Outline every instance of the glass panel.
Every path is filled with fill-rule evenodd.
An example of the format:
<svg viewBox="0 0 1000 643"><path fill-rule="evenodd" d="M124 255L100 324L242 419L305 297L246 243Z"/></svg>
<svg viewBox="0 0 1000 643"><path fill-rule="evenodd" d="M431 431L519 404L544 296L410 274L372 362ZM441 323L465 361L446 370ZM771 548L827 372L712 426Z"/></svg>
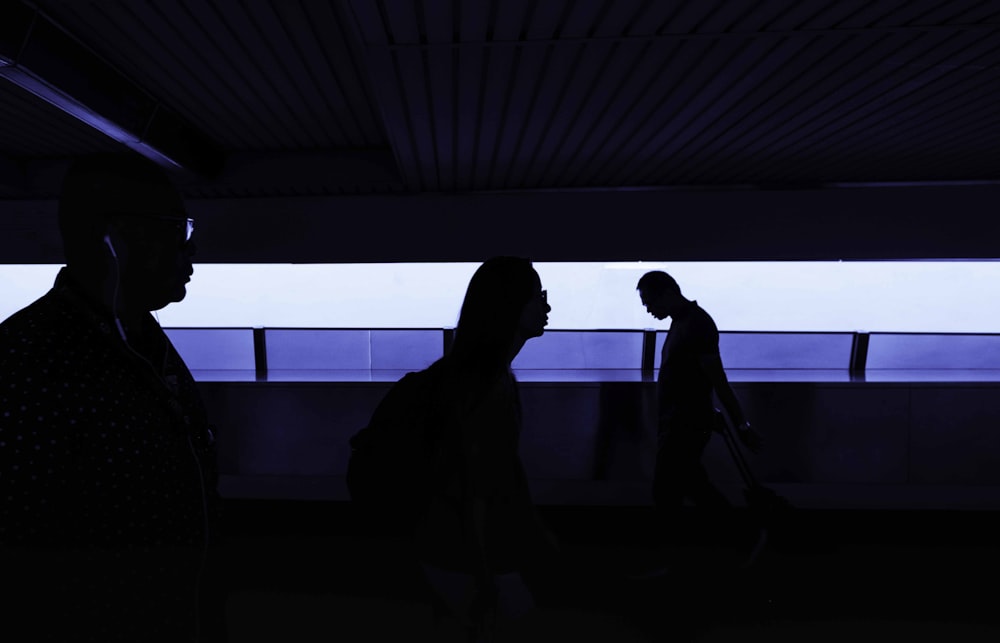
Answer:
<svg viewBox="0 0 1000 643"><path fill-rule="evenodd" d="M853 334L773 333L720 333L720 351L725 368L737 369L849 369Z"/></svg>
<svg viewBox="0 0 1000 643"><path fill-rule="evenodd" d="M625 331L547 331L544 335L528 341L512 364L514 369L640 369L641 365L642 333Z"/></svg>
<svg viewBox="0 0 1000 643"><path fill-rule="evenodd" d="M867 360L867 369L1000 369L1000 335L907 334L889 334L877 333L871 335Z"/></svg>
<svg viewBox="0 0 1000 643"><path fill-rule="evenodd" d="M253 331L249 329L183 329L169 328L164 330L190 370L255 370Z"/></svg>
<svg viewBox="0 0 1000 643"><path fill-rule="evenodd" d="M850 365L850 355L853 335L849 333L732 333L720 332L720 352L725 369L848 369ZM658 332L654 366L658 369L661 363L661 353L667 332Z"/></svg>
<svg viewBox="0 0 1000 643"><path fill-rule="evenodd" d="M320 329L267 329L265 333L268 370L371 369L370 330Z"/></svg>
<svg viewBox="0 0 1000 643"><path fill-rule="evenodd" d="M418 370L427 367L443 355L443 330L415 329L413 330L371 330L371 357L372 369Z"/></svg>

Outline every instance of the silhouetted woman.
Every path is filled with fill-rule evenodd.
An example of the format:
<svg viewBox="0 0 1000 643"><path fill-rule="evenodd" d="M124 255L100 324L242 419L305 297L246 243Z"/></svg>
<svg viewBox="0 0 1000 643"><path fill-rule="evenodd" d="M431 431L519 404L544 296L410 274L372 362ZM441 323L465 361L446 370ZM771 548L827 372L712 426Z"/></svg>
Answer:
<svg viewBox="0 0 1000 643"><path fill-rule="evenodd" d="M535 513L518 449L522 421L518 389L510 364L527 340L543 334L550 308L538 274L526 258L494 257L481 264L470 280L461 311L451 351L435 365L442 369L441 396L449 419L442 422L443 462L429 511L417 530L416 549L427 579L438 596L440 612L461 624L471 640L486 640L497 621L518 616L533 607L533 598L519 576L528 558L552 541Z"/></svg>

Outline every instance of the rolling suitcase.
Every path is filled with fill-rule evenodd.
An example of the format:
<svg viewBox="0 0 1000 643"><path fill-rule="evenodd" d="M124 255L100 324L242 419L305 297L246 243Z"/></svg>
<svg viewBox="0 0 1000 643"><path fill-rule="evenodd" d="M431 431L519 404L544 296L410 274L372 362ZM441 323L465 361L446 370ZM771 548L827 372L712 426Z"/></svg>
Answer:
<svg viewBox="0 0 1000 643"><path fill-rule="evenodd" d="M735 432L722 412L717 410L721 427L720 432L745 485L744 496L748 509L759 528L759 537L743 567L751 565L761 553L769 540L771 530L785 520L793 507L789 501L772 490L758 482L745 458Z"/></svg>

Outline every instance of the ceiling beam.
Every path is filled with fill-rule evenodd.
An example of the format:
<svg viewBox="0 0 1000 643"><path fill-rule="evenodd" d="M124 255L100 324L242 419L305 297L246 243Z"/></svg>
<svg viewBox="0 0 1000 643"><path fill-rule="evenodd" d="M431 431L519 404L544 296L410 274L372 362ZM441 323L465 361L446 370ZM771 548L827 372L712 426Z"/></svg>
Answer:
<svg viewBox="0 0 1000 643"><path fill-rule="evenodd" d="M390 149L373 149L254 152L242 152L230 154L222 171L210 180L197 179L179 182L181 189L195 193L205 190L222 190L253 196L273 196L277 194L351 194L392 191L399 192L406 190Z"/></svg>
<svg viewBox="0 0 1000 643"><path fill-rule="evenodd" d="M350 150L324 150L293 152L240 152L227 155L225 165L215 176L208 178L182 174L171 175L178 186L188 197L217 194L264 197L302 195L329 195L383 193L398 193L406 191L398 172L391 152L386 148ZM64 176L72 161L70 157L27 160L22 167L4 163L0 156L0 188L18 186L27 194L38 195L44 198L57 196Z"/></svg>
<svg viewBox="0 0 1000 643"><path fill-rule="evenodd" d="M994 204L1000 203L1000 185L964 186L853 188L813 190L614 190L366 195L358 196L186 199L187 212L197 221L198 263L265 263L478 262L498 253L525 256L539 262L704 261L819 261L996 260L1000 223ZM60 263L62 258L55 218L56 199L0 201L0 263ZM16 234L4 234L10 220L22 229Z"/></svg>
<svg viewBox="0 0 1000 643"><path fill-rule="evenodd" d="M0 16L0 75L87 125L169 169L205 177L217 174L221 169L225 159L221 150L202 132L123 75L39 11L20 3L4 3Z"/></svg>

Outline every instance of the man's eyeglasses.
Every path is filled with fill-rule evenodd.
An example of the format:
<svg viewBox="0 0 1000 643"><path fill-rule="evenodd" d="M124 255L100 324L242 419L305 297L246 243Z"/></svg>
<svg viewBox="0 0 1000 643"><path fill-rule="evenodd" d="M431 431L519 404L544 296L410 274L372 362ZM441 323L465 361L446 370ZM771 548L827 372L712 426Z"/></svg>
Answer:
<svg viewBox="0 0 1000 643"><path fill-rule="evenodd" d="M182 245L187 244L192 239L194 228L194 220L191 218L178 217L174 216L142 213L116 213L112 216L119 216L133 218L141 218L165 221L173 223L177 231Z"/></svg>
<svg viewBox="0 0 1000 643"><path fill-rule="evenodd" d="M141 214L135 216L173 222L180 236L184 243L188 243L192 238L194 229L194 222L192 218L181 218L164 215Z"/></svg>

